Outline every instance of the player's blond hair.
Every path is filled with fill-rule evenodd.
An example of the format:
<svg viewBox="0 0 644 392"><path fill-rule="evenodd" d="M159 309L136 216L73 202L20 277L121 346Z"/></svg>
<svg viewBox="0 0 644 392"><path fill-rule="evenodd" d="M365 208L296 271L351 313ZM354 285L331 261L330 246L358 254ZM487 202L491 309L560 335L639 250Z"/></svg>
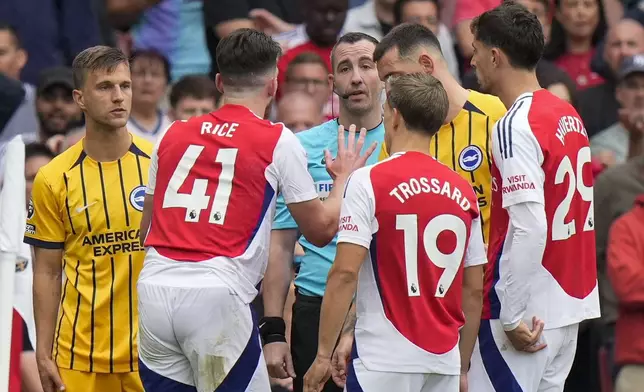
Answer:
<svg viewBox="0 0 644 392"><path fill-rule="evenodd" d="M106 46L99 45L88 48L79 53L75 58L72 65L74 85L76 89L81 89L86 81L88 72L93 72L99 70L104 70L108 72L113 72L116 67L121 64L129 64L128 58L120 49Z"/></svg>

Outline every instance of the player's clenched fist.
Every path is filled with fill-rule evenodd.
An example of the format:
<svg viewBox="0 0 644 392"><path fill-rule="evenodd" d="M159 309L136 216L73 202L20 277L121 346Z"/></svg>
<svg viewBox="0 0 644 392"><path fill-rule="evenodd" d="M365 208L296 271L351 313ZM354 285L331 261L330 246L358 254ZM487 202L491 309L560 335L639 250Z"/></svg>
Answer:
<svg viewBox="0 0 644 392"><path fill-rule="evenodd" d="M506 331L506 335L516 350L533 353L541 350L547 346L545 343L539 343L540 338L544 327L544 322L535 317L532 318L533 325L532 330L522 321L517 328L511 331Z"/></svg>
<svg viewBox="0 0 644 392"><path fill-rule="evenodd" d="M368 147L363 155L360 154L364 144L367 132L365 128L361 128L357 142L355 142L356 126L352 124L349 129L348 141L345 144L345 131L344 126L339 125L338 130L338 150L337 157L333 158L329 150L325 150L325 160L327 170L332 179L336 180L336 177L347 176L355 170L364 166L367 160L377 147L377 142Z"/></svg>
<svg viewBox="0 0 644 392"><path fill-rule="evenodd" d="M331 358L316 356L315 360L304 377L304 392L318 392L322 390L325 384L330 377L332 368L331 365Z"/></svg>
<svg viewBox="0 0 644 392"><path fill-rule="evenodd" d="M267 365L269 376L276 378L283 379L296 376L295 374L291 356L288 344L284 342L275 342L266 344L263 348L265 360Z"/></svg>
<svg viewBox="0 0 644 392"><path fill-rule="evenodd" d="M44 392L64 391L65 387L61 378L59 374L57 366L51 357L37 357L37 365L43 389Z"/></svg>

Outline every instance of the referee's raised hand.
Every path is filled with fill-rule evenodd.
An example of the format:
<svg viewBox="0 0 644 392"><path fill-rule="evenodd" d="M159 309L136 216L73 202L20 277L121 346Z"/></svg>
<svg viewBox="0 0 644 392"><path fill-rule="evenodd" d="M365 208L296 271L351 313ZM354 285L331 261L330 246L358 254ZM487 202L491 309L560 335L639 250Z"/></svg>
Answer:
<svg viewBox="0 0 644 392"><path fill-rule="evenodd" d="M341 125L338 126L338 135L337 139L338 145L338 153L334 159L329 150L325 150L325 155L326 169L333 180L339 177L344 178L348 177L352 172L366 164L367 160L375 150L377 146L375 142L367 148L364 154L361 153L365 140L367 131L364 127L360 129L358 140L356 141L356 126L352 124L349 129L348 141L345 144L345 128Z"/></svg>

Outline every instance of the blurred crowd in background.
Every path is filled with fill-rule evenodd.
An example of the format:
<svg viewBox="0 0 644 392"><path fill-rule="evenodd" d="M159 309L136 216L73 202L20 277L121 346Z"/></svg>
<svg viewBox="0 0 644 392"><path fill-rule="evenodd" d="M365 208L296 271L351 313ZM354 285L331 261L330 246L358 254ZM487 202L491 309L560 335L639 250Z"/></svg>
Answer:
<svg viewBox="0 0 644 392"><path fill-rule="evenodd" d="M331 48L340 34L359 31L380 39L395 25L407 22L424 24L437 35L450 70L466 88L480 90L469 62L472 53L470 21L479 14L500 4L500 0L4 0L0 2L0 143L20 134L28 145L26 171L28 193L38 168L84 137L83 115L72 98L73 82L70 63L81 50L99 44L117 46L132 57L132 109L128 127L131 132L154 141L171 122L207 113L217 108L220 95L213 81L218 69L213 59L218 41L237 28L252 27L273 35L285 51L279 62L279 92L266 117L286 124L294 133L308 129L338 115L338 99L329 80ZM541 86L573 104L580 113L588 133L598 176L595 189L597 252L603 317L581 327L577 357L565 391L611 391L614 376L624 364L640 373L644 391L644 269L644 216L619 217L633 208L639 195L644 194L644 152L641 145L644 134L644 1L602 0L517 0L537 16L549 41L537 72ZM37 372L29 345L29 331L25 331L22 357L23 391L39 391Z"/></svg>

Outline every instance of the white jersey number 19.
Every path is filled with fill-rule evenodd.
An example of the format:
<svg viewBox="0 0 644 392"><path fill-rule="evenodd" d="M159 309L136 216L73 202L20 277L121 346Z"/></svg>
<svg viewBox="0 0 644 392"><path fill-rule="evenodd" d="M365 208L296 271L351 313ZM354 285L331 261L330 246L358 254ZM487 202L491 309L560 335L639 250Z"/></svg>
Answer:
<svg viewBox="0 0 644 392"><path fill-rule="evenodd" d="M199 222L201 211L207 208L211 198L206 194L208 179L195 179L191 193L187 194L178 192L198 158L206 147L198 145L190 145L186 150L174 171L165 192L163 202L163 208L186 208L185 222ZM222 164L222 169L218 179L218 183L208 221L212 224L223 225L225 221L227 209L232 189L233 178L235 173L235 165L238 149L234 148L219 149L214 162Z"/></svg>
<svg viewBox="0 0 644 392"><path fill-rule="evenodd" d="M455 278L464 255L467 241L467 228L464 221L455 215L444 214L434 217L424 228L422 239L424 251L429 261L437 267L444 269L438 281L434 297L444 298ZM408 296L421 296L421 289L418 276L418 217L414 214L396 215L396 230L403 230L405 261ZM437 241L439 235L444 231L452 231L456 236L456 245L453 251L447 255L438 249Z"/></svg>

